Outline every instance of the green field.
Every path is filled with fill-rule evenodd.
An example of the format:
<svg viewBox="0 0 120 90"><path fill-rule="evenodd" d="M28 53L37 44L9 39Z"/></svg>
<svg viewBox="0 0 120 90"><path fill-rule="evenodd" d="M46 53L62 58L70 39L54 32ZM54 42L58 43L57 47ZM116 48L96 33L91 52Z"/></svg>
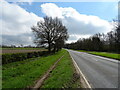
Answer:
<svg viewBox="0 0 120 90"><path fill-rule="evenodd" d="M24 88L28 86L33 85L35 80L36 80L46 72L54 63L56 61L64 54L65 50L61 50L63 51L60 51L57 53L53 55L50 55L45 57L41 57L29 59L22 61L12 63L3 65L2 70L2 77L3 75L2 80L3 80L2 83L3 88Z"/></svg>
<svg viewBox="0 0 120 90"><path fill-rule="evenodd" d="M80 50L76 50L82 52L88 52L86 53L97 55L110 58L116 59L120 60L120 54L111 53L105 52L100 52L90 51Z"/></svg>
<svg viewBox="0 0 120 90"><path fill-rule="evenodd" d="M66 88L71 87L76 88L80 87L80 83L78 83L77 79L76 82L75 81L73 85L72 81L73 77L73 73L75 73L75 69L73 65L72 61L68 52L66 50L65 52L67 53L65 53L63 58L62 58L58 64L58 65L53 71L50 76L44 83L42 87L43 88L63 88L61 87L66 86Z"/></svg>
<svg viewBox="0 0 120 90"><path fill-rule="evenodd" d="M35 85L35 81L41 78L45 73L59 58L64 55L64 56L58 64L56 68L53 71L50 76L52 76L46 80L43 86L45 88L49 87L50 88L60 88L58 87L62 88L62 85L68 83L69 83L72 78L72 76L74 72L74 68L70 57L67 51L65 50L61 50L53 55L45 56L34 58L32 58L22 61L15 62L3 65L2 70L2 88L25 88L29 86L33 86Z"/></svg>

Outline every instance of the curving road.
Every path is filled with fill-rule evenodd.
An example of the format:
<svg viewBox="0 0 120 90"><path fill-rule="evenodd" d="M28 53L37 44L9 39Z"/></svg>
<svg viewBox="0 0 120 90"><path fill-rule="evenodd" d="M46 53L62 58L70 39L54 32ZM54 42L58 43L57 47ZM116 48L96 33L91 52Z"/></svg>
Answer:
<svg viewBox="0 0 120 90"><path fill-rule="evenodd" d="M75 51L71 50L68 50L70 54L75 61L82 72L85 76L89 83L91 84L92 88L118 88L118 61L113 59L110 59L102 57L89 54L82 52Z"/></svg>

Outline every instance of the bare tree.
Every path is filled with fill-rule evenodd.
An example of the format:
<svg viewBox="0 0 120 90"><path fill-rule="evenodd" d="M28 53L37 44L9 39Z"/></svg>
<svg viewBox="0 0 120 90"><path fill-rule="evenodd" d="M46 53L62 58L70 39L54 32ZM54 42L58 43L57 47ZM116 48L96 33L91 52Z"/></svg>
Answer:
<svg viewBox="0 0 120 90"><path fill-rule="evenodd" d="M63 42L68 39L68 35L66 27L64 26L60 20L56 17L57 18L48 17L44 17L44 21L39 21L37 24L37 26L34 26L31 28L35 35L35 37L36 37L34 42L38 45L46 45L47 43L48 47L48 50L50 53L53 47L55 52L56 50L56 49L58 46L58 42L61 42L59 41ZM61 47L64 45L59 45L61 49Z"/></svg>
<svg viewBox="0 0 120 90"><path fill-rule="evenodd" d="M67 44L66 43L65 48L74 49L80 50L81 48L81 50L96 51L100 51L111 52L120 53L120 22L118 20L114 20L114 25L113 23L114 27L113 30L107 33L108 34L101 33L103 34L98 33L94 35L90 36L92 37L86 38L82 38L82 39L80 38L77 42L69 44Z"/></svg>
<svg viewBox="0 0 120 90"><path fill-rule="evenodd" d="M120 21L119 20L117 21L116 19L117 24L116 22L114 34L115 38L115 43L117 52L120 53Z"/></svg>

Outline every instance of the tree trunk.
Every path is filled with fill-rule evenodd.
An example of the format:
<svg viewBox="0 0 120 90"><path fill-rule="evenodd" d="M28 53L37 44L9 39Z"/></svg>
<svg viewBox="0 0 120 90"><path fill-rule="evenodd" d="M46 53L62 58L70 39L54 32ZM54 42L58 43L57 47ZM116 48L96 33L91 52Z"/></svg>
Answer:
<svg viewBox="0 0 120 90"><path fill-rule="evenodd" d="M51 52L51 44L49 42L48 50L50 54Z"/></svg>
<svg viewBox="0 0 120 90"><path fill-rule="evenodd" d="M54 50L53 50L55 54L56 50L56 44L54 44Z"/></svg>

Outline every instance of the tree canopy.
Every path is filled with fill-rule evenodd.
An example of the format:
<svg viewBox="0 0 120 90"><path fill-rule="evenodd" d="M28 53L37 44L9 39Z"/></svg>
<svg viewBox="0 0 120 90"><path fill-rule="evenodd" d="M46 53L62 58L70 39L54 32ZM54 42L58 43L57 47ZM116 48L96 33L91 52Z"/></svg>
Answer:
<svg viewBox="0 0 120 90"><path fill-rule="evenodd" d="M68 38L67 28L63 25L61 20L56 17L57 18L47 17L48 16L44 17L44 21L39 21L37 24L37 26L34 26L31 28L35 36L35 38L34 42L38 45L46 45L48 46L48 50L49 52L54 51L54 52L60 50L64 45L65 40L69 39Z"/></svg>

